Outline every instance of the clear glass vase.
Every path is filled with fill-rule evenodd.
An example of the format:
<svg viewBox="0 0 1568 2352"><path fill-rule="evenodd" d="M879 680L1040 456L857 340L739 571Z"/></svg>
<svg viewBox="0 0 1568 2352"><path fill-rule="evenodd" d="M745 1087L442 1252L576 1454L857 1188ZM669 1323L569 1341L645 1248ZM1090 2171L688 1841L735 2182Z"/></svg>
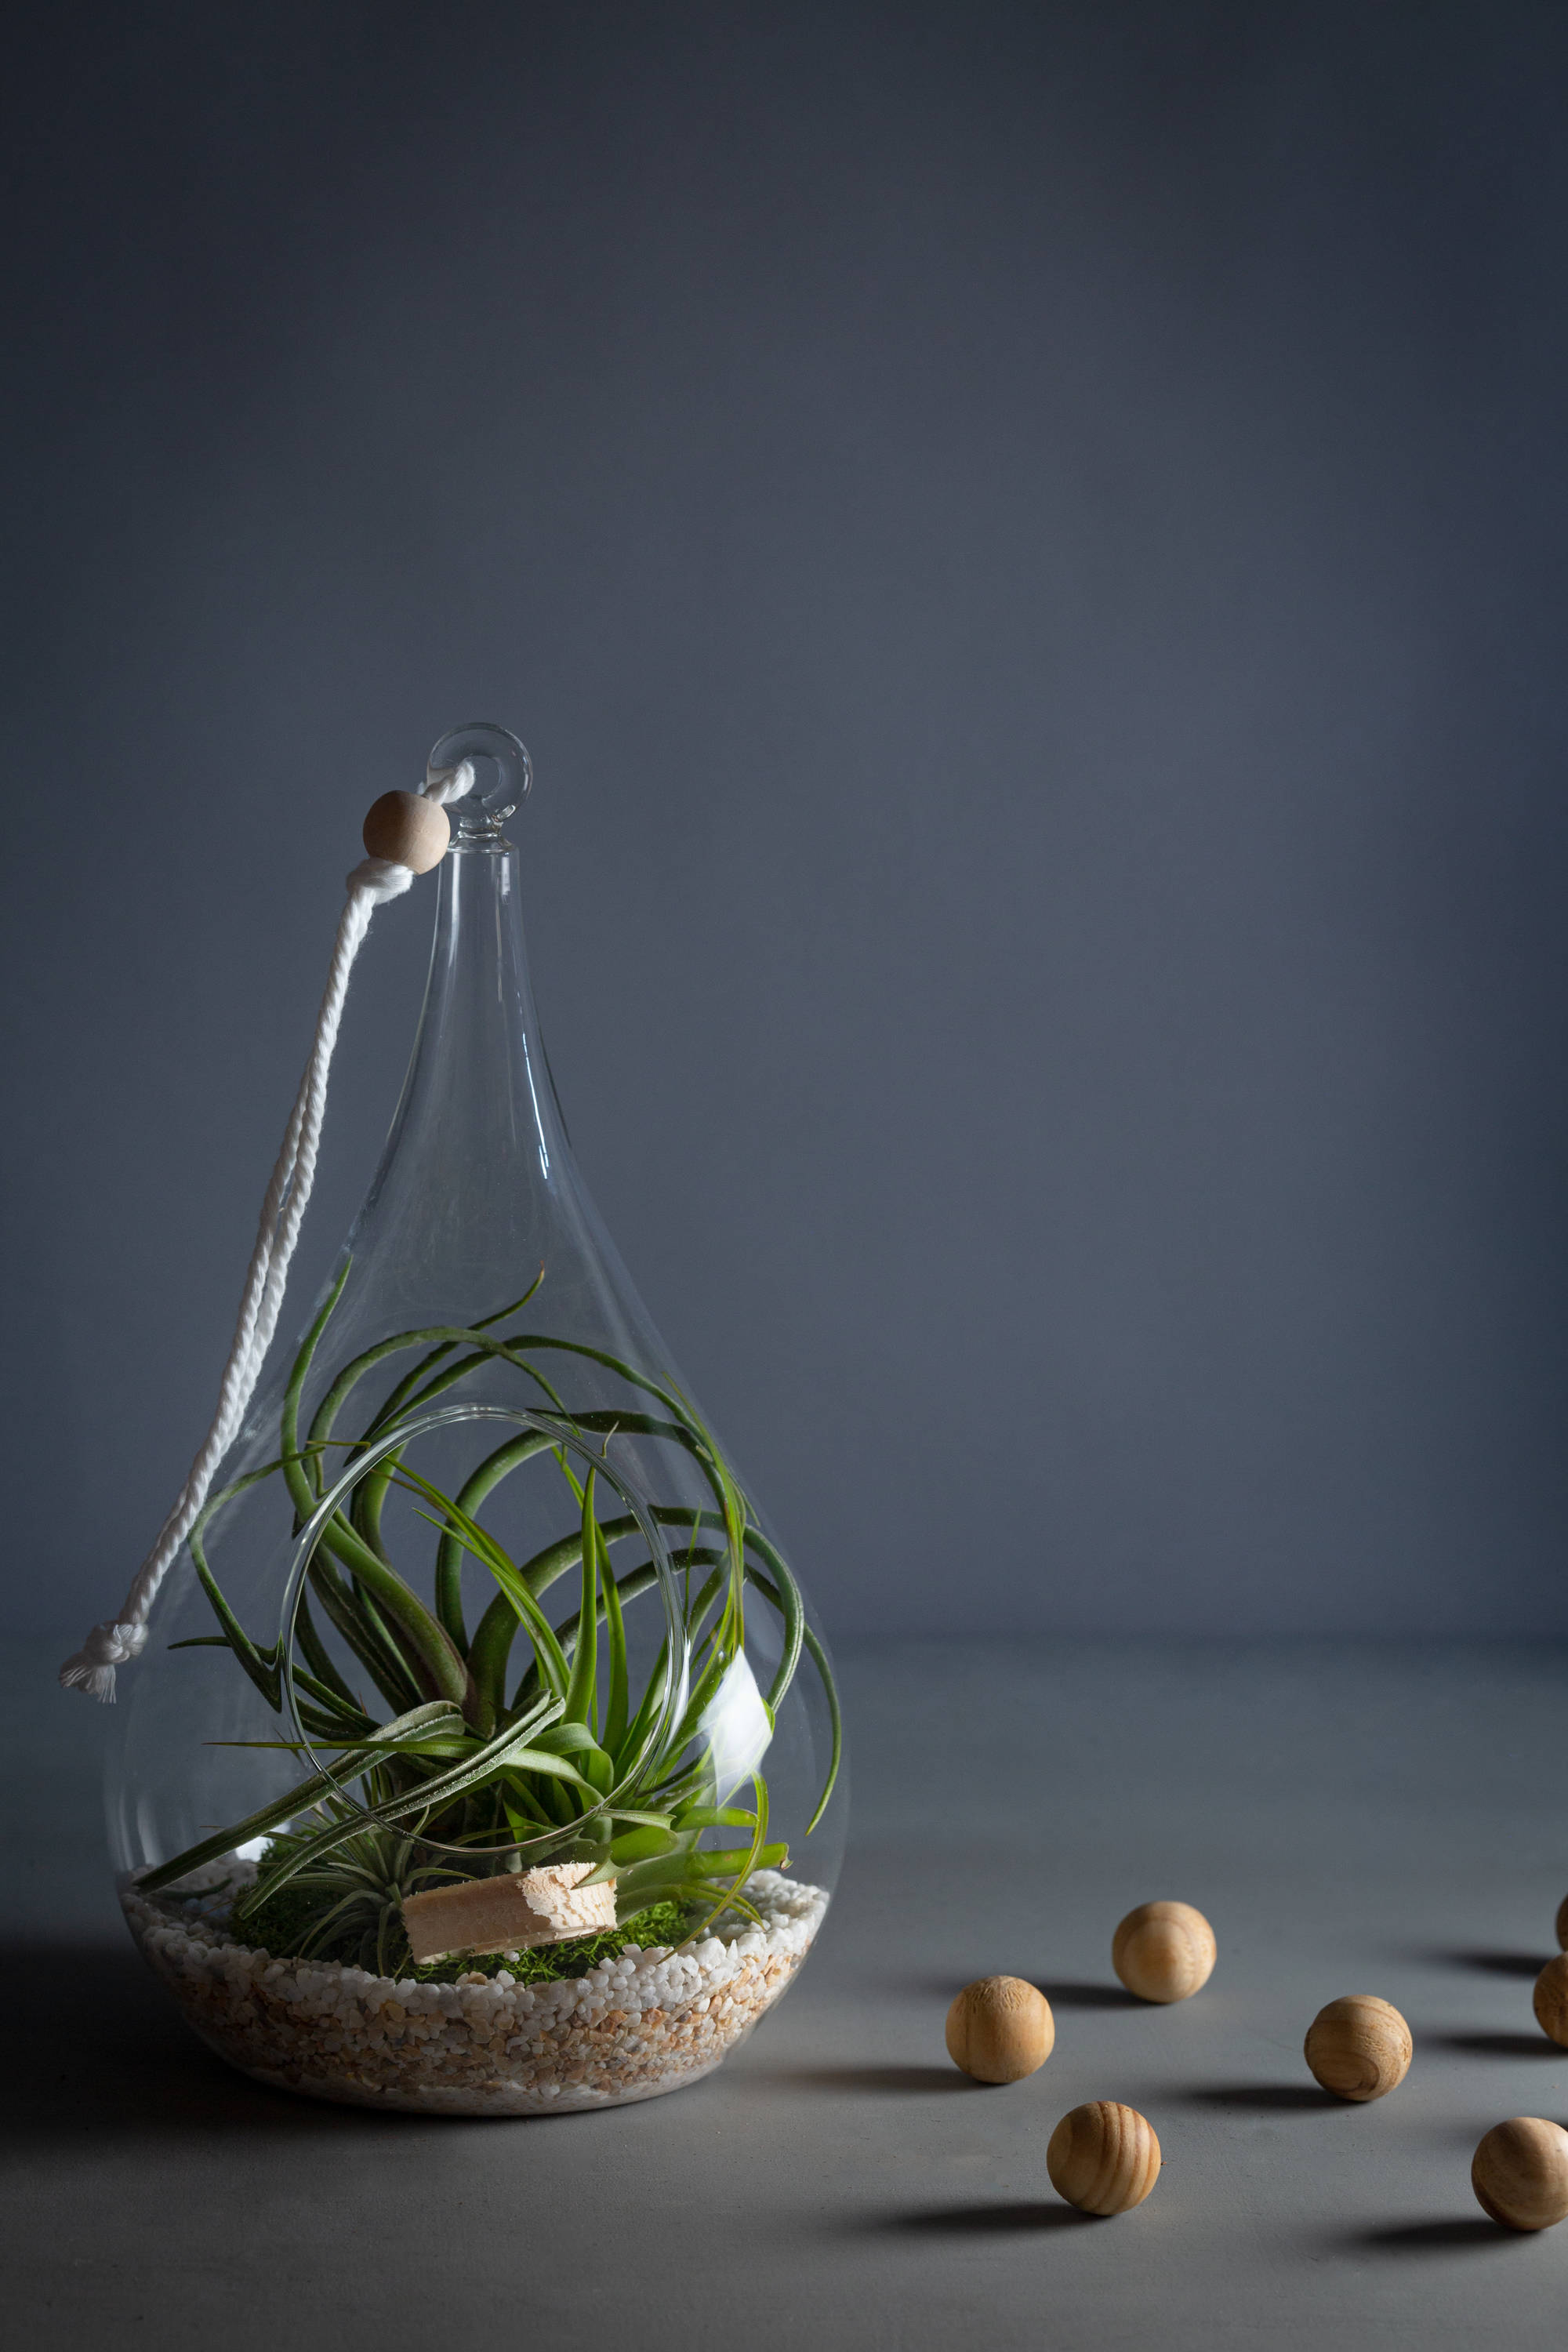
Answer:
<svg viewBox="0 0 1568 2352"><path fill-rule="evenodd" d="M109 1796L111 1843L132 1932L197 2032L232 2063L269 2083L334 2100L427 2112L528 2115L622 2103L671 2090L712 2070L792 1980L822 1920L837 1871L846 1801L832 1669L796 1579L664 1348L590 1202L572 1157L537 1026L524 950L517 852L501 830L527 786L526 753L504 730L466 728L436 746L431 768L476 763L443 865L427 994L403 1097L372 1189L302 1338L277 1350L201 1518L155 1603L146 1653L124 1678Z"/></svg>

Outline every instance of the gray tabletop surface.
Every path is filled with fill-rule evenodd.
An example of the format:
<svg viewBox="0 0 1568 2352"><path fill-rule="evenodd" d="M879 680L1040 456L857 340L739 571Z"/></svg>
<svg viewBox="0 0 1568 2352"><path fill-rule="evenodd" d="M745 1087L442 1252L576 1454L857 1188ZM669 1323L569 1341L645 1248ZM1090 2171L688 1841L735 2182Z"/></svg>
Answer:
<svg viewBox="0 0 1568 2352"><path fill-rule="evenodd" d="M52 1655L14 1643L4 1664L12 1846L1 1887L7 2025L4 2306L18 2345L376 2350L432 2346L959 2347L1528 2347L1568 2342L1568 2228L1516 2237L1483 2219L1468 2183L1471 2148L1489 2124L1521 2112L1568 2122L1568 2059L1534 2027L1530 1995L1568 1878L1568 1652L1554 1646L1118 1644L1078 1643L852 1651L842 1662L855 1772L853 1837L837 1898L801 1983L714 2078L674 2096L605 2114L509 2123L386 2117L296 2100L233 2074L192 2039L125 1939L103 1858L97 1782L103 1714L51 1689ZM1147 2203L1116 2221L1086 2221L1056 2199L1044 2168L1049 2130L1069 2106L1104 2096L1142 2108L1158 2130L1165 2166ZM1057 2050L1035 2077L1002 2090L971 2085L944 2057L943 2012L962 1982L994 1971L1039 1982L1057 2011ZM1408 2015L1417 2053L1405 2086L1378 2104L1344 2106L1316 2091L1300 2059L1304 2027L1327 1999L1374 1991ZM1120 1992L1108 1960L1113 1926L1136 1902L1165 1895L1194 1902L1215 1922L1221 1957L1210 1987L1184 2005L1148 2008Z"/></svg>

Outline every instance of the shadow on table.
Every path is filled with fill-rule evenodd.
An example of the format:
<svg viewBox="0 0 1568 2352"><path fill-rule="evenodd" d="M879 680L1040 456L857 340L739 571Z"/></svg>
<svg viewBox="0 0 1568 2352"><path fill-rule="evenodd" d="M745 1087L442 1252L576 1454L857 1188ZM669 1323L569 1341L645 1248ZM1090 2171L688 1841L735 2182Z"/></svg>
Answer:
<svg viewBox="0 0 1568 2352"><path fill-rule="evenodd" d="M1564 2058L1568 2053L1542 2032L1470 2031L1422 2036L1425 2042L1469 2054L1494 2058L1531 2057Z"/></svg>
<svg viewBox="0 0 1568 2352"><path fill-rule="evenodd" d="M10 2036L6 2063L8 2098L0 2116L0 2148L36 2146L40 2138L153 2137L240 2126L273 2134L384 2131L433 2119L385 2116L292 2096L248 2080L207 2051L183 2023L174 2004L127 1944L0 1944L0 2004L7 2015L26 2020L26 2032Z"/></svg>
<svg viewBox="0 0 1568 2352"><path fill-rule="evenodd" d="M1175 2095L1190 2103L1219 2110L1281 2114L1344 2111L1351 2103L1336 2098L1314 2084L1247 2084L1194 2086Z"/></svg>
<svg viewBox="0 0 1568 2352"><path fill-rule="evenodd" d="M1381 2225L1353 2233L1350 2243L1373 2252L1417 2256L1453 2250L1495 2248L1522 2242L1521 2234L1500 2228L1481 2216Z"/></svg>
<svg viewBox="0 0 1568 2352"><path fill-rule="evenodd" d="M1534 1979L1546 1963L1541 1956L1510 1950L1466 1948L1446 1948L1422 1953L1421 1958L1435 1960L1454 1969L1507 1977Z"/></svg>
<svg viewBox="0 0 1568 2352"><path fill-rule="evenodd" d="M1150 2007L1122 1987L1098 1982L1061 1981L1041 1981L1037 1987L1053 2007L1067 2010L1131 2009Z"/></svg>
<svg viewBox="0 0 1568 2352"><path fill-rule="evenodd" d="M1120 1985L1086 1981L1048 1980L1025 1978L1035 1984L1055 2009L1078 2010L1146 2008ZM969 1980L956 1974L942 1978L936 1975L891 1979L890 1989L950 2003Z"/></svg>
<svg viewBox="0 0 1568 2352"><path fill-rule="evenodd" d="M1090 2225L1100 2217L1089 2215L1062 2202L1016 2202L916 2209L874 2217L859 2225L875 2231L906 2234L955 2237L1037 2233L1047 2231Z"/></svg>
<svg viewBox="0 0 1568 2352"><path fill-rule="evenodd" d="M903 2063L813 2067L747 2068L745 2075L746 2087L883 2095L901 2095L961 2091L977 2094L996 2086L983 2084L952 2065Z"/></svg>

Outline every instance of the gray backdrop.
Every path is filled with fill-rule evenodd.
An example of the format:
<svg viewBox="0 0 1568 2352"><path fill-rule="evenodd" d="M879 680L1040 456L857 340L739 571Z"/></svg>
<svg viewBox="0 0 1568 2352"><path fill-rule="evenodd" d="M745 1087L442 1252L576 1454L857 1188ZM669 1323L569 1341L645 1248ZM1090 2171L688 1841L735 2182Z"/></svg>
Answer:
<svg viewBox="0 0 1568 2352"><path fill-rule="evenodd" d="M361 813L459 718L500 718L531 743L539 787L521 825L538 984L553 1060L587 1178L673 1349L798 1558L834 1628L1565 1630L1563 771L1567 17L1554 5L1268 5L226 6L39 10L11 53L6 845L8 1617L70 1645L121 1591L205 1427L264 1180L299 1069ZM424 973L429 888L379 918L353 999L295 1303L300 1314L363 1191L392 1107Z"/></svg>

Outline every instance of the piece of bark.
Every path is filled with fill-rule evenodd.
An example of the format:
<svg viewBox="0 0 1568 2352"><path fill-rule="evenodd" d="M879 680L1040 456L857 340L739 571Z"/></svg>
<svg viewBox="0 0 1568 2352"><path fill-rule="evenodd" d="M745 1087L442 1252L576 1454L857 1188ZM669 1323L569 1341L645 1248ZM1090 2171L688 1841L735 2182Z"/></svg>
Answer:
<svg viewBox="0 0 1568 2352"><path fill-rule="evenodd" d="M514 1952L616 1927L615 1885L609 1881L581 1890L579 1881L590 1874L593 1864L580 1861L444 1885L403 1898L402 1911L414 1960L419 1965L469 1951Z"/></svg>

